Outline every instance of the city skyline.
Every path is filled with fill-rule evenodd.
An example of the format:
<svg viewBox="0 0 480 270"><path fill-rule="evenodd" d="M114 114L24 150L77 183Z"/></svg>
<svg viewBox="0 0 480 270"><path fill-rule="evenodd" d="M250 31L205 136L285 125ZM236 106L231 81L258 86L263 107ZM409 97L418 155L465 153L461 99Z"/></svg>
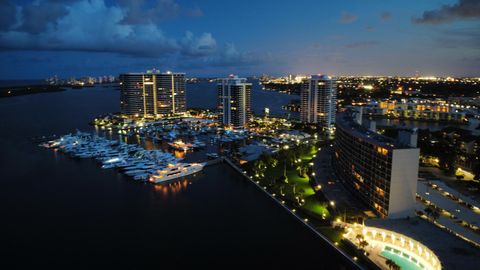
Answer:
<svg viewBox="0 0 480 270"><path fill-rule="evenodd" d="M273 75L290 74L372 75L477 76L480 65L479 50L480 3L474 0L398 1L394 3L347 1L340 3L319 3L312 1L303 1L296 5L286 2L263 1L254 5L232 1L226 3L214 1L197 2L188 0L134 1L78 0L74 1L25 1L3 1L1 10L4 18L0 23L0 58L3 64L1 79L42 79L55 75L62 77L111 74L146 70L155 67L161 70L183 71L192 76L205 76L220 77L232 73L242 76L258 75L264 73ZM234 17L224 10L234 10ZM42 11L40 17L36 11Z"/></svg>
<svg viewBox="0 0 480 270"><path fill-rule="evenodd" d="M480 0L395 0L294 1L147 0L0 0L0 112L2 116L0 139L0 191L4 248L2 264L6 269L57 268L174 269L258 266L297 269L311 267L312 259L324 269L435 270L478 269L480 253L480 72Z"/></svg>

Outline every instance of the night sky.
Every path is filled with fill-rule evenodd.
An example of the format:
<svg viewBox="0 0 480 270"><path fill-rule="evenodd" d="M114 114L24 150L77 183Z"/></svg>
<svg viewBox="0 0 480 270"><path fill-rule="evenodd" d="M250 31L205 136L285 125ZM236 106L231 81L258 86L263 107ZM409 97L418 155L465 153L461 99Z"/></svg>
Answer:
<svg viewBox="0 0 480 270"><path fill-rule="evenodd" d="M61 77L117 74L121 72L142 71L155 67L161 70L185 72L190 76L222 76L232 73L245 75L302 73L306 74L327 73L333 75L413 75L417 72L422 75L480 76L480 0L344 0L338 1L298 0L294 1L266 0L249 1L243 0L143 0L49 0L21 1L0 0L0 54L1 68L0 79L41 79L53 75Z"/></svg>

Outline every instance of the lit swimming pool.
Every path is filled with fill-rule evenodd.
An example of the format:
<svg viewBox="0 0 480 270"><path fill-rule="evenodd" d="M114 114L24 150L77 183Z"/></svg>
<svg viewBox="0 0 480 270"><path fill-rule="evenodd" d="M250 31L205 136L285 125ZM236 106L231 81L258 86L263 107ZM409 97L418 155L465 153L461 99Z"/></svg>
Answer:
<svg viewBox="0 0 480 270"><path fill-rule="evenodd" d="M380 253L380 255L393 261L398 265L399 265L402 270L421 270L425 269L423 265L421 263L417 265L417 260L414 258L405 253L402 253L401 251L394 248L388 247L390 246L385 246L384 250Z"/></svg>

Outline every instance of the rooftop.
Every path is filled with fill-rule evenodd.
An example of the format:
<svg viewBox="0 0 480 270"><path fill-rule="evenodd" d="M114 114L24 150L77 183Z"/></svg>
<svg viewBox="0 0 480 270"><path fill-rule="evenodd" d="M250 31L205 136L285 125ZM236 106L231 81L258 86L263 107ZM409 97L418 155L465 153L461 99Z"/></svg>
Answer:
<svg viewBox="0 0 480 270"><path fill-rule="evenodd" d="M337 114L336 123L337 127L340 127L354 136L362 139L371 143L372 144L380 146L391 149L406 149L411 147L402 144L393 139L379 134L370 130L365 127L360 125L355 121L354 116L354 112L350 110Z"/></svg>
<svg viewBox="0 0 480 270"><path fill-rule="evenodd" d="M332 80L332 78L330 76L326 75L319 74L317 75L313 75L312 74L311 79L322 80Z"/></svg>

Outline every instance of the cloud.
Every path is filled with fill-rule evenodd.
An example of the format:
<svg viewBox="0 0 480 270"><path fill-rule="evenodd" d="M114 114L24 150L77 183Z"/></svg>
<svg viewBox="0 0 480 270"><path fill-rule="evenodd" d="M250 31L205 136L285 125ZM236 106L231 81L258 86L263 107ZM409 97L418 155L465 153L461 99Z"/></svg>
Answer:
<svg viewBox="0 0 480 270"><path fill-rule="evenodd" d="M124 54L144 56L161 56L178 50L178 45L175 39L168 38L159 27L153 24L137 25L127 25L120 23L124 16L124 11L118 6L107 7L103 0L93 0L89 1L79 1L64 6L68 15L53 19L40 28L27 29L23 24L13 31L0 32L0 48L12 50L39 50L72 51L109 52Z"/></svg>
<svg viewBox="0 0 480 270"><path fill-rule="evenodd" d="M345 45L345 48L354 49L361 49L374 47L378 45L379 43L380 42L372 41L364 41L362 42L356 42Z"/></svg>
<svg viewBox="0 0 480 270"><path fill-rule="evenodd" d="M0 31L4 31L8 30L15 24L16 18L16 8L12 3L11 1L6 0L4 1L0 1Z"/></svg>
<svg viewBox="0 0 480 270"><path fill-rule="evenodd" d="M181 16L194 17L198 17L204 15L201 9L197 7L191 8L185 8L181 6L173 0L154 0L153 2L142 0L120 0L118 3L122 8L126 10L126 15L121 22L125 24L141 24L158 23Z"/></svg>
<svg viewBox="0 0 480 270"><path fill-rule="evenodd" d="M453 48L472 49L478 51L478 48L480 48L480 33L477 28L460 28L458 29L449 29L441 31L441 35L437 38L437 42L439 47L449 48Z"/></svg>
<svg viewBox="0 0 480 270"><path fill-rule="evenodd" d="M412 19L414 23L421 24L442 24L451 22L457 20L480 19L480 0L458 0L458 3L451 5L442 5L439 9L427 11L424 12L421 17L417 17Z"/></svg>
<svg viewBox="0 0 480 270"><path fill-rule="evenodd" d="M388 21L393 17L392 13L388 11L384 11L380 16L381 21Z"/></svg>
<svg viewBox="0 0 480 270"><path fill-rule="evenodd" d="M183 54L189 56L202 56L209 55L215 52L217 48L217 44L215 40L210 33L204 33L199 37L194 37L193 33L188 30L185 36L180 42L181 48Z"/></svg>
<svg viewBox="0 0 480 270"><path fill-rule="evenodd" d="M217 54L210 57L206 59L208 63L214 66L246 66L255 65L260 63L268 59L270 55L260 55L250 52L242 52L238 51L233 43L227 43Z"/></svg>
<svg viewBox="0 0 480 270"><path fill-rule="evenodd" d="M342 23L347 24L355 22L358 18L359 17L355 15L344 11L341 16L339 20Z"/></svg>
<svg viewBox="0 0 480 270"><path fill-rule="evenodd" d="M113 53L119 55L162 59L166 61L177 58L185 59L187 61L197 61L210 65L229 65L233 64L246 65L259 62L256 55L237 50L234 44L229 43L224 46L218 46L217 42L211 33L205 32L197 35L187 30L183 37L177 38L167 35L159 26L158 22L176 14L182 13L184 9L171 0L157 0L153 5L146 9L144 16L138 13L140 7L145 7L146 2L140 1L121 1L119 5L107 5L105 0L72 0L65 2L53 0L39 0L30 5L18 7L22 12L21 21L16 28L12 29L12 24L5 26L0 32L0 50L7 51L67 51ZM40 9L42 14L38 14L26 20L25 15L31 15L35 8ZM135 19L130 16L138 14L143 19ZM194 14L199 15L200 9L192 9ZM154 14L159 14L160 18L153 19ZM161 16L166 12L172 14Z"/></svg>
<svg viewBox="0 0 480 270"><path fill-rule="evenodd" d="M46 1L37 1L33 2L21 7L21 12L20 25L17 30L26 32L36 34L40 33L46 30L49 25L57 26L56 25L57 20L67 15L68 13L67 7L62 3L54 1L44 0Z"/></svg>

